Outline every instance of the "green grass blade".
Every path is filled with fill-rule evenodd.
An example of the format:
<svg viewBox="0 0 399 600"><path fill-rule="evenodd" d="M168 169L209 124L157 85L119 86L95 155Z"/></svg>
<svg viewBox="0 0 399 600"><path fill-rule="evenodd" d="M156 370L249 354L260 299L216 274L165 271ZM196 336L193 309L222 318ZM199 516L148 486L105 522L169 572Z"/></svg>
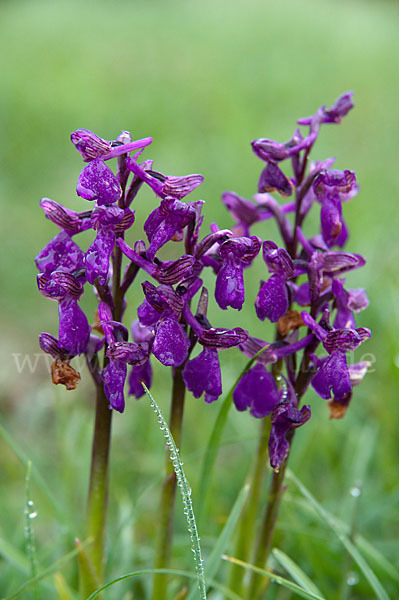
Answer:
<svg viewBox="0 0 399 600"><path fill-rule="evenodd" d="M25 574L29 574L29 565L27 560L24 554L15 548L5 540L2 538L0 538L0 555L4 560L13 565L18 569Z"/></svg>
<svg viewBox="0 0 399 600"><path fill-rule="evenodd" d="M378 600L390 600L388 595L375 574L355 545L346 534L340 525L338 520L320 505L312 495L290 470L287 470L287 476L298 488L301 493L309 502L314 508L323 521L329 525L358 566L374 591Z"/></svg>
<svg viewBox="0 0 399 600"><path fill-rule="evenodd" d="M159 573L167 575L174 575L191 579L197 579L197 575L191 572L173 569L144 569L128 573L113 580L104 585L89 596L86 600L94 600L99 594L117 583L140 576L147 575L151 575ZM223 596L226 600L242 600L238 595L216 581L208 580L209 585L222 592Z"/></svg>
<svg viewBox="0 0 399 600"><path fill-rule="evenodd" d="M29 459L27 466L27 470L25 480L25 507L24 511L25 519L25 540L26 550L30 566L31 579L35 579L37 575L37 564L36 547L34 531L31 520L37 517L37 512L31 499L30 483L32 467L32 463ZM38 593L37 586L34 584L33 591L34 600L38 600Z"/></svg>
<svg viewBox="0 0 399 600"><path fill-rule="evenodd" d="M286 588L295 593L301 597L310 600L326 600L323 596L318 595L304 589L298 585L274 573L255 566L230 556L223 555L223 559L238 565L244 568L255 572L260 574L274 582Z"/></svg>
<svg viewBox="0 0 399 600"><path fill-rule="evenodd" d="M86 546L93 542L89 540L84 542L77 548L63 556L52 565L36 575L36 576L23 583L12 595L3 600L15 600L20 597L21 594L34 585L35 585L56 572L68 562L72 559L81 551L82 545Z"/></svg>
<svg viewBox="0 0 399 600"><path fill-rule="evenodd" d="M33 480L34 480L52 508L58 519L67 529L70 533L70 524L67 517L59 506L50 489L42 476L35 466L33 464L31 475ZM26 469L30 460L20 445L0 423L0 435L8 446L9 446Z"/></svg>
<svg viewBox="0 0 399 600"><path fill-rule="evenodd" d="M143 382L143 386L150 399L150 405L158 418L158 422L166 440L174 470L176 475L177 483L181 493L185 514L187 519L188 529L192 544L192 550L194 555L195 569L196 569L201 600L206 600L206 586L203 561L198 533L191 498L191 490L184 472L182 463L179 456L179 451L175 443L171 433L159 407L147 387Z"/></svg>
<svg viewBox="0 0 399 600"><path fill-rule="evenodd" d="M198 521L201 522L205 512L207 504L207 500L210 489L210 484L218 450L223 432L226 424L229 411L233 401L233 393L241 378L252 366L257 358L268 347L266 346L250 359L239 375L224 399L216 419L205 451L199 483L199 497L202 498L201 506L198 515Z"/></svg>
<svg viewBox="0 0 399 600"><path fill-rule="evenodd" d="M387 559L382 555L380 551L376 549L373 545L362 536L356 533L355 540L356 545L364 555L365 555L382 571L389 577L394 581L399 584L399 572L397 568Z"/></svg>
<svg viewBox="0 0 399 600"><path fill-rule="evenodd" d="M280 564L287 572L297 584L307 591L312 593L316 595L322 596L322 593L308 576L289 556L280 550L275 547L272 551L273 555Z"/></svg>
<svg viewBox="0 0 399 600"><path fill-rule="evenodd" d="M241 513L249 492L249 485L245 484L241 490L236 500L225 525L216 542L210 555L207 560L207 578L212 579L216 574L223 553L231 537ZM192 589L188 595L187 600L194 600L195 594L195 589Z"/></svg>

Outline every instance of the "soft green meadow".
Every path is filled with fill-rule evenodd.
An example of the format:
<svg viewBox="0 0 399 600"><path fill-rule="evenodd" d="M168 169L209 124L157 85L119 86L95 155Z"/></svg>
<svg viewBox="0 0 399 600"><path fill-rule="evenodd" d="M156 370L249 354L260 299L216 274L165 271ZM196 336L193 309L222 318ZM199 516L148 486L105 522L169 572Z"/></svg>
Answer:
<svg viewBox="0 0 399 600"><path fill-rule="evenodd" d="M146 154L160 171L170 174L202 173L206 180L191 199L206 199L206 222L229 228L231 221L220 200L221 193L229 189L249 198L255 193L260 164L251 152L250 141L258 136L287 141L295 127L296 118L312 114L322 104L330 105L344 91L354 89L355 108L339 126L325 126L314 151L315 158L337 157L336 167L354 169L362 190L343 210L351 235L347 248L368 258L366 267L348 276L349 287L366 287L371 306L358 317L358 325L372 328L372 338L357 351L357 359L372 360L373 368L355 394L345 419L331 422L326 404L310 389L306 395L313 417L296 435L270 566L279 575L328 600L395 598L399 595L398 546L398 308L397 303L399 258L397 192L398 6L394 1L261 0L143 1L3 1L0 5L1 84L0 103L0 198L2 211L0 413L0 599L69 600L77 598L77 560L73 552L75 538L83 539L93 417L93 388L84 366L81 383L74 393L53 386L36 338L41 331L57 332L57 309L36 291L34 257L57 231L38 207L43 195L78 211L86 206L74 191L82 160L69 140L70 131L85 127L110 140L126 128L137 138L152 135L154 142ZM103 594L105 600L145 600L150 589L159 492L164 468L164 439L147 397L128 400L124 415L115 414L112 445L107 554L107 582L139 569L147 572L116 584ZM203 456L222 401L208 405L191 397L187 399L181 456L192 493L194 512L204 515L198 525L205 568L220 585L228 585L230 567L221 554L232 556L245 479L255 451L260 423L232 408L223 434L206 506L198 492ZM173 569L195 573L182 502L177 502ZM230 310L214 326L243 327L265 339L273 339L273 326L258 322L254 311L243 314ZM247 361L236 351L221 354L224 389L226 393ZM157 365L152 392L164 415L168 415L170 382L165 367ZM142 192L135 207L137 232L156 202L153 194ZM266 598L282 600L300 597L295 590L271 582ZM264 267L258 259L258 272L249 273L248 297L255 298ZM179 593L191 580L178 575L171 577L170 598L183 598ZM272 240L276 229L268 222L253 233ZM125 320L130 323L142 298L132 297ZM89 296L81 302L88 315L93 314L95 303ZM209 596L215 600L230 597L215 586ZM34 519L24 513L28 501L34 502ZM16 593L36 573L40 581Z"/></svg>

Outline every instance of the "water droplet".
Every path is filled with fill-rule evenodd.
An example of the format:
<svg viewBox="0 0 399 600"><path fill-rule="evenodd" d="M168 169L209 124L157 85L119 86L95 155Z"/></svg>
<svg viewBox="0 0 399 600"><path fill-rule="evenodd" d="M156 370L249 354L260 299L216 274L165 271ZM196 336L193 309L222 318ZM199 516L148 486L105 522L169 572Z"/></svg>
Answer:
<svg viewBox="0 0 399 600"><path fill-rule="evenodd" d="M359 577L357 573L355 572L349 572L347 578L347 584L348 586L352 586L356 585L359 581Z"/></svg>
<svg viewBox="0 0 399 600"><path fill-rule="evenodd" d="M38 514L37 511L32 511L34 512L30 512L28 516L29 519L33 519L36 518Z"/></svg>
<svg viewBox="0 0 399 600"><path fill-rule="evenodd" d="M358 486L353 486L350 490L350 495L355 498L358 498L361 494L361 488Z"/></svg>

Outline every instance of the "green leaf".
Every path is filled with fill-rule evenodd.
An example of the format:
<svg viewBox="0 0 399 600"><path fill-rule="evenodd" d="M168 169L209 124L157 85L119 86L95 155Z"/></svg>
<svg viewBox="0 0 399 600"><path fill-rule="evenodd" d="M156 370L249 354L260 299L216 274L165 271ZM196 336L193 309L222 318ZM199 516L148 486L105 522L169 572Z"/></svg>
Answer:
<svg viewBox="0 0 399 600"><path fill-rule="evenodd" d="M207 560L207 579L211 579L215 576L225 548L231 537L241 513L249 492L249 485L245 484L241 490L234 504L226 523L217 540L210 555ZM195 589L192 589L188 595L187 600L193 600L195 596Z"/></svg>
<svg viewBox="0 0 399 600"><path fill-rule="evenodd" d="M78 554L81 550L82 546L86 546L93 542L90 540L86 540L88 541L83 542L79 547L68 553L54 563L43 571L34 577L30 579L21 585L16 592L15 592L3 600L15 600L24 592L29 588L34 585L56 572L63 566Z"/></svg>
<svg viewBox="0 0 399 600"><path fill-rule="evenodd" d="M104 585L91 595L87 600L94 600L101 592L120 582L128 580L128 579L144 575L163 574L170 575L174 575L191 579L198 579L196 574L182 570L170 569L143 569L134 572L128 573L113 580ZM209 585L216 589L220 590L226 600L242 600L238 595L216 581L208 580Z"/></svg>
<svg viewBox="0 0 399 600"><path fill-rule="evenodd" d="M36 483L43 494L47 499L49 504L52 508L57 516L58 520L66 527L69 532L71 531L70 527L70 523L68 518L60 507L41 474L33 464L31 474L32 478ZM0 423L0 435L7 444L13 451L25 468L28 468L28 464L30 460L20 445L8 432Z"/></svg>
<svg viewBox="0 0 399 600"><path fill-rule="evenodd" d="M147 387L142 383L145 390L150 399L150 405L153 409L158 419L158 422L163 433L170 453L170 456L176 476L178 488L180 489L189 532L192 544L192 548L197 576L201 600L206 600L206 586L202 556L199 537L191 499L191 490L183 469L183 465L180 459L179 452L171 433L159 407Z"/></svg>
<svg viewBox="0 0 399 600"><path fill-rule="evenodd" d="M390 600L388 595L375 574L357 548L353 542L349 538L344 531L338 520L319 504L312 495L290 470L287 470L287 476L298 488L301 493L315 509L318 514L330 527L334 532L358 566L374 591L378 600Z"/></svg>
<svg viewBox="0 0 399 600"><path fill-rule="evenodd" d="M287 572L297 584L307 591L312 593L316 595L322 596L322 593L312 581L300 567L286 554L280 550L276 548L272 550L273 555L280 564Z"/></svg>
<svg viewBox="0 0 399 600"><path fill-rule="evenodd" d="M324 597L311 592L304 589L298 585L272 572L255 566L230 556L223 555L222 558L228 561L260 574L274 582L281 585L286 588L294 592L303 598L310 600L325 600Z"/></svg>

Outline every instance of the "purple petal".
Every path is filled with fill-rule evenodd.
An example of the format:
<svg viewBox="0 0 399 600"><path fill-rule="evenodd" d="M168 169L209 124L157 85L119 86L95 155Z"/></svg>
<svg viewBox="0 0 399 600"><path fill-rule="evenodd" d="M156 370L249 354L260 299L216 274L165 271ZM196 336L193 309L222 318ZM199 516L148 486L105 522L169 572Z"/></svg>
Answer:
<svg viewBox="0 0 399 600"><path fill-rule="evenodd" d="M175 316L169 316L159 321L156 327L155 338L152 348L152 352L160 362L166 366L171 366L176 367L182 365L188 356L189 341L183 329L177 320Z"/></svg>
<svg viewBox="0 0 399 600"><path fill-rule="evenodd" d="M264 170L262 172L258 184L258 193L269 192L277 192L281 195L287 197L292 195L293 187L290 181L276 164L272 163L268 163Z"/></svg>
<svg viewBox="0 0 399 600"><path fill-rule="evenodd" d="M86 252L85 257L86 274L88 281L93 285L98 277L101 285L105 285L108 279L109 268L110 264L110 259L114 246L116 237L114 231L110 228L100 228L95 239Z"/></svg>
<svg viewBox="0 0 399 600"><path fill-rule="evenodd" d="M274 377L260 364L256 364L253 368L243 375L233 393L233 399L237 410L243 411L249 408L251 415L257 418L262 418L268 415L276 406L280 400L280 394Z"/></svg>
<svg viewBox="0 0 399 600"><path fill-rule="evenodd" d="M204 346L222 349L230 348L236 346L245 342L248 337L248 333L244 330L240 328L229 329L219 328L210 328L202 331L200 336L198 342Z"/></svg>
<svg viewBox="0 0 399 600"><path fill-rule="evenodd" d="M193 393L194 397L199 398L205 391L205 401L209 403L214 401L221 395L222 391L221 376L218 355L216 349L204 347L203 351L195 358L187 362L185 366L182 374L184 382L187 388Z"/></svg>
<svg viewBox="0 0 399 600"><path fill-rule="evenodd" d="M59 306L59 345L64 349L71 354L76 355L86 352L90 336L90 327L84 313L78 305L76 299L68 297L60 301Z"/></svg>
<svg viewBox="0 0 399 600"><path fill-rule="evenodd" d="M76 234L91 227L90 220L90 213L77 213L48 198L41 198L40 205L43 209L47 218L57 225L59 227L71 235Z"/></svg>
<svg viewBox="0 0 399 600"><path fill-rule="evenodd" d="M79 196L92 201L96 200L99 205L106 205L111 204L119 200L122 191L118 180L110 168L100 159L95 159L86 166L80 174L77 186L77 192Z"/></svg>
<svg viewBox="0 0 399 600"><path fill-rule="evenodd" d="M124 387L127 371L127 367L125 363L115 360L110 360L107 366L102 370L102 378L104 385L104 391L111 408L121 413L123 412L125 407L124 392Z"/></svg>
<svg viewBox="0 0 399 600"><path fill-rule="evenodd" d="M288 310L288 293L284 279L278 275L272 275L267 281L262 284L256 299L255 304L256 313L259 319L263 321L267 318L273 323L278 321Z"/></svg>
<svg viewBox="0 0 399 600"><path fill-rule="evenodd" d="M284 248L279 248L272 242L266 240L263 244L263 258L270 273L274 273L285 278L289 278L293 276L295 272L295 268L292 259L288 253Z"/></svg>
<svg viewBox="0 0 399 600"><path fill-rule="evenodd" d="M289 431L301 426L308 421L311 415L310 407L305 405L299 410L287 403L282 403L277 407L272 415L272 426L269 441L269 451L270 463L273 469L278 471L289 452L289 443L286 437Z"/></svg>
<svg viewBox="0 0 399 600"><path fill-rule="evenodd" d="M339 399L344 397L351 392L352 388L347 364L345 352L335 350L330 355L323 363L317 372L313 377L311 383L316 392L324 399L329 399L332 391L335 398Z"/></svg>
<svg viewBox="0 0 399 600"><path fill-rule="evenodd" d="M37 256L35 259L36 266L40 272L50 275L53 271L58 270L65 272L72 273L84 267L83 261L84 253L65 231L62 231L53 238Z"/></svg>
<svg viewBox="0 0 399 600"><path fill-rule="evenodd" d="M240 262L241 261L232 257L225 260L217 275L215 290L215 298L220 308L225 310L229 306L236 309L241 310L245 297L245 293L243 273L243 267Z"/></svg>
<svg viewBox="0 0 399 600"><path fill-rule="evenodd" d="M336 197L328 197L323 200L320 214L321 220L321 229L324 240L329 248L335 244L336 244L341 234L342 228L342 209L340 200Z"/></svg>

